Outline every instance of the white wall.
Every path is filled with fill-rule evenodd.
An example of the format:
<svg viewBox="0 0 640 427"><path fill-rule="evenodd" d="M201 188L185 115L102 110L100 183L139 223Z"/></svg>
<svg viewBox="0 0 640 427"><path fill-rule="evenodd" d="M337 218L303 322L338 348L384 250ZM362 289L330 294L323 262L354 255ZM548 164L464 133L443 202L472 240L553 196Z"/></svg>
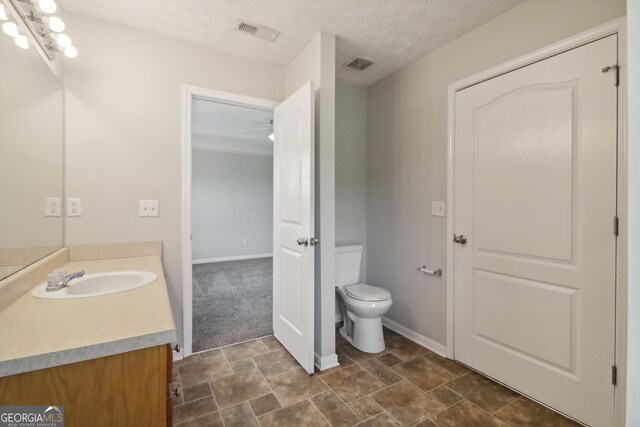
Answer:
<svg viewBox="0 0 640 427"><path fill-rule="evenodd" d="M192 256L194 261L205 261L220 258L237 257L272 253L273 215L273 156L239 154L193 150L192 155Z"/></svg>
<svg viewBox="0 0 640 427"><path fill-rule="evenodd" d="M320 238L320 245L315 248L315 348L316 356L322 369L336 364L334 319L335 315L334 268L335 232L335 42L335 35L320 31L285 69L285 94L290 95L308 81L314 81L315 93L315 236Z"/></svg>
<svg viewBox="0 0 640 427"><path fill-rule="evenodd" d="M322 47L322 33L318 32L312 39L285 68L285 78L284 83L285 97L291 95L307 82L310 81L314 82L316 92L322 85L321 53Z"/></svg>
<svg viewBox="0 0 640 427"><path fill-rule="evenodd" d="M243 58L193 44L68 13L65 19L80 53L78 57L65 63L64 79L66 102L65 191L68 197L82 197L83 216L66 219L66 245L154 240L162 240L164 244L163 261L168 280L170 297L180 342L182 338L181 196L181 128L183 84L187 84L265 99L282 100L284 92L284 68ZM159 199L159 217L142 218L138 216L138 202L140 198Z"/></svg>
<svg viewBox="0 0 640 427"><path fill-rule="evenodd" d="M366 208L367 184L366 161L367 157L366 142L366 130L367 124L366 113L367 105L366 88L346 82L336 81L336 110L335 173L336 245L340 245L358 243L366 245ZM366 266L363 261L361 280L365 281Z"/></svg>
<svg viewBox="0 0 640 427"><path fill-rule="evenodd" d="M371 86L368 91L367 226L367 282L390 290L395 301L388 314L389 318L437 343L446 345L446 299L445 280L417 273L416 267L423 264L437 269L446 265L446 223L444 218L430 216L431 201L446 200L447 84L624 15L625 7L624 0L605 1L597 0L530 0L437 50L421 58L387 78Z"/></svg>
<svg viewBox="0 0 640 427"><path fill-rule="evenodd" d="M627 15L628 35L627 40L628 68L627 72L628 80L628 217L628 252L629 268L628 275L627 332L628 340L627 365L626 426L640 426L640 420L640 358L640 262L640 186L640 124L638 120L640 113L640 2L636 0L627 0Z"/></svg>

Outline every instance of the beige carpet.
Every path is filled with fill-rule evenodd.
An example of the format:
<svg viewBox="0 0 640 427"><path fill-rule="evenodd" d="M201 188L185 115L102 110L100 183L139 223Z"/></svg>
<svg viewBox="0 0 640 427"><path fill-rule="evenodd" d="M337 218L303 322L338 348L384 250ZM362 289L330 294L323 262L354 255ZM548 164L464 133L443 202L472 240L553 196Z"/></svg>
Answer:
<svg viewBox="0 0 640 427"><path fill-rule="evenodd" d="M272 334L272 258L264 258L193 265L193 353Z"/></svg>

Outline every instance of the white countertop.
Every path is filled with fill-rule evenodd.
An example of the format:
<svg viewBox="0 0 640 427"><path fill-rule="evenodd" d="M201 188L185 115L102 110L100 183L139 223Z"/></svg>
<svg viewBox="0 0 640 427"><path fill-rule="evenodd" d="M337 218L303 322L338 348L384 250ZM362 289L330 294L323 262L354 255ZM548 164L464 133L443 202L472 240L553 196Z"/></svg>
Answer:
<svg viewBox="0 0 640 427"><path fill-rule="evenodd" d="M63 266L69 273L83 269L87 274L100 272L129 270L148 271L157 274L158 278L148 286L126 292L98 297L72 300L52 300L36 298L27 292L0 313L0 377L107 356L159 345L176 342L177 336L168 296L162 263L159 256L69 262Z"/></svg>

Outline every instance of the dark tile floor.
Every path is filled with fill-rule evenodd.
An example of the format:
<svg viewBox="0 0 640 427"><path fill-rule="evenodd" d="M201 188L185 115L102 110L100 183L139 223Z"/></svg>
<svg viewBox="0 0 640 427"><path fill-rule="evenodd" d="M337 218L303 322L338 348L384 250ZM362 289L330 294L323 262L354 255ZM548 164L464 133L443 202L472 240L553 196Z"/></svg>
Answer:
<svg viewBox="0 0 640 427"><path fill-rule="evenodd" d="M432 427L523 426L554 427L573 426L577 424L534 402L452 361L441 357L411 341L385 329L387 350L378 354L366 354L352 347L338 335L337 344L340 366L311 376L304 371L273 336L198 354L174 364L173 387L180 385L182 392L174 401L174 425L183 427L218 426L409 426Z"/></svg>

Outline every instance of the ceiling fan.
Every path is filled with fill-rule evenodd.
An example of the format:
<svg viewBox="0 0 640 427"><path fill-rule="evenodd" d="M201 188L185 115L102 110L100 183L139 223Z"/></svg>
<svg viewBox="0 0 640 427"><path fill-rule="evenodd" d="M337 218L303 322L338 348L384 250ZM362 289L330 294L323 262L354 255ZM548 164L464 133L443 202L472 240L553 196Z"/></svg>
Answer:
<svg viewBox="0 0 640 427"><path fill-rule="evenodd" d="M260 122L253 122L251 123L262 125L263 127L257 129L241 132L244 134L258 133L259 132L270 131L269 139L274 142L274 133L273 135L274 122L272 118L268 123Z"/></svg>

